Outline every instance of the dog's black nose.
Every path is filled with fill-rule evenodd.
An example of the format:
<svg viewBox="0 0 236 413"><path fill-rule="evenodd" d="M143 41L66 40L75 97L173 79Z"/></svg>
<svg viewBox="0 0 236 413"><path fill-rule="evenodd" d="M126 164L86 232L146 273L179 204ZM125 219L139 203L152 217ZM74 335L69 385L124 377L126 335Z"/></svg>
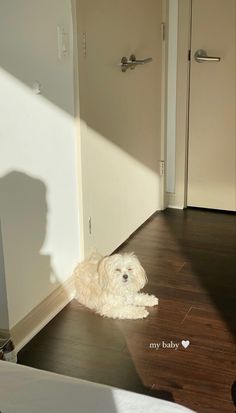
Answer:
<svg viewBox="0 0 236 413"><path fill-rule="evenodd" d="M126 281L128 279L128 275L126 274L124 274L123 277Z"/></svg>

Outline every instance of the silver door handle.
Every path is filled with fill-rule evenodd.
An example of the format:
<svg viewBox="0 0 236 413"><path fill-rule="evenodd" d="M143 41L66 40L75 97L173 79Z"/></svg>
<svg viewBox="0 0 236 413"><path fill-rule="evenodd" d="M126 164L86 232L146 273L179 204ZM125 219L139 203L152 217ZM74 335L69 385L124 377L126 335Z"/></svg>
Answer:
<svg viewBox="0 0 236 413"><path fill-rule="evenodd" d="M221 59L220 57L212 56L208 56L206 51L201 49L198 49L195 53L194 55L195 61L199 63L208 62L217 62L221 61Z"/></svg>
<svg viewBox="0 0 236 413"><path fill-rule="evenodd" d="M131 61L133 65L141 65L146 64L152 61L153 59L151 57L141 60L136 59L135 56L136 55L131 55L130 58L130 63Z"/></svg>
<svg viewBox="0 0 236 413"><path fill-rule="evenodd" d="M135 55L132 54L128 60L126 57L122 57L120 65L122 72L126 72L126 70L130 68L132 71L138 65L142 65L146 64L150 62L152 62L153 59L151 57L141 60L137 60L135 56Z"/></svg>

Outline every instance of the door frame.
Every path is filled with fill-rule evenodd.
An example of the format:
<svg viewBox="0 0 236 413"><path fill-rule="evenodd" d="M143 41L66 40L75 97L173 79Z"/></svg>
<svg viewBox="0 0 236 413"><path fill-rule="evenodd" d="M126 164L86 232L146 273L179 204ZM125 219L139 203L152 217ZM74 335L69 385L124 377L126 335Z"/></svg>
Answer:
<svg viewBox="0 0 236 413"><path fill-rule="evenodd" d="M74 111L76 134L76 148L77 168L76 172L77 178L77 189L78 187L77 196L78 205L79 237L80 241L78 246L79 252L79 261L83 260L85 253L84 249L85 241L85 235L88 230L87 222L84 222L84 214L85 202L83 194L84 179L86 178L84 173L81 141L82 137L82 133L86 128L86 126L82 120L80 114L80 100L79 67L78 44L82 39L78 39L78 27L79 23L77 19L77 0L71 0L71 6L73 29L73 43L72 47L74 66L74 101L75 113ZM162 161L166 162L166 81L167 59L167 42L165 38L165 30L168 12L168 0L161 0L162 6L162 27L160 27L160 34L161 32L163 37L161 54L162 60L162 71L161 94L162 109L161 112L161 158L156 160L160 162ZM160 202L160 209L163 210L166 206L165 183L165 174L161 175Z"/></svg>
<svg viewBox="0 0 236 413"><path fill-rule="evenodd" d="M175 169L175 192L171 193L166 193L166 207L170 207L179 209L183 209L187 207L187 194L188 172L188 153L189 105L190 79L190 62L188 58L189 51L191 48L191 24L192 0L178 0L178 34L176 78L176 127L175 144L176 148Z"/></svg>
<svg viewBox="0 0 236 413"><path fill-rule="evenodd" d="M80 104L80 96L79 73L78 38L77 4L76 6L77 0L71 0L71 13L73 32L72 50L73 56L73 73L74 79L73 78L74 91L74 107L75 129L76 138L75 147L76 152L75 155L77 161L76 164L77 168L76 171L77 193L78 220L79 222L79 244L78 249L79 257L79 261L81 261L85 258L84 249L84 237L85 232L83 208L84 208L83 193L83 179L82 156L82 146L81 142L82 130L83 126L81 121Z"/></svg>

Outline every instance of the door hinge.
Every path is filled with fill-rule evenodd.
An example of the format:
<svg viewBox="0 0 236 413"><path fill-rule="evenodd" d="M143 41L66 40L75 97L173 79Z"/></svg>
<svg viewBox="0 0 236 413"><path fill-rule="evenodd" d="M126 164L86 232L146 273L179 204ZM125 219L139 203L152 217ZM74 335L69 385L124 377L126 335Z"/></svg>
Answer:
<svg viewBox="0 0 236 413"><path fill-rule="evenodd" d="M162 41L165 41L166 39L166 25L163 21L161 24L162 37Z"/></svg>
<svg viewBox="0 0 236 413"><path fill-rule="evenodd" d="M88 227L89 225L89 234L93 233L92 232L92 220L90 215L89 220L88 225L89 223Z"/></svg>
<svg viewBox="0 0 236 413"><path fill-rule="evenodd" d="M188 53L188 60L190 63L191 59L191 50L189 50Z"/></svg>
<svg viewBox="0 0 236 413"><path fill-rule="evenodd" d="M161 160L160 163L160 176L164 176L165 174L165 161Z"/></svg>
<svg viewBox="0 0 236 413"><path fill-rule="evenodd" d="M82 44L83 56L86 57L87 53L87 43L86 32L83 32L82 35Z"/></svg>

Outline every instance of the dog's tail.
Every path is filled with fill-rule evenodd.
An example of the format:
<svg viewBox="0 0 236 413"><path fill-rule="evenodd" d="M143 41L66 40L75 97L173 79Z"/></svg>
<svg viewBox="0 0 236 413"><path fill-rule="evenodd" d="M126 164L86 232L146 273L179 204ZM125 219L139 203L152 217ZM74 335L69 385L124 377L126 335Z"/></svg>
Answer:
<svg viewBox="0 0 236 413"><path fill-rule="evenodd" d="M87 266L92 264L95 266L102 260L103 256L95 249L93 249L89 256L84 260L83 261L78 263L74 269L73 273L74 277L78 277L80 273L80 271L85 269L89 267Z"/></svg>
<svg viewBox="0 0 236 413"><path fill-rule="evenodd" d="M103 257L96 249L93 249L91 253L88 258L88 262L89 261L94 264L98 263Z"/></svg>

